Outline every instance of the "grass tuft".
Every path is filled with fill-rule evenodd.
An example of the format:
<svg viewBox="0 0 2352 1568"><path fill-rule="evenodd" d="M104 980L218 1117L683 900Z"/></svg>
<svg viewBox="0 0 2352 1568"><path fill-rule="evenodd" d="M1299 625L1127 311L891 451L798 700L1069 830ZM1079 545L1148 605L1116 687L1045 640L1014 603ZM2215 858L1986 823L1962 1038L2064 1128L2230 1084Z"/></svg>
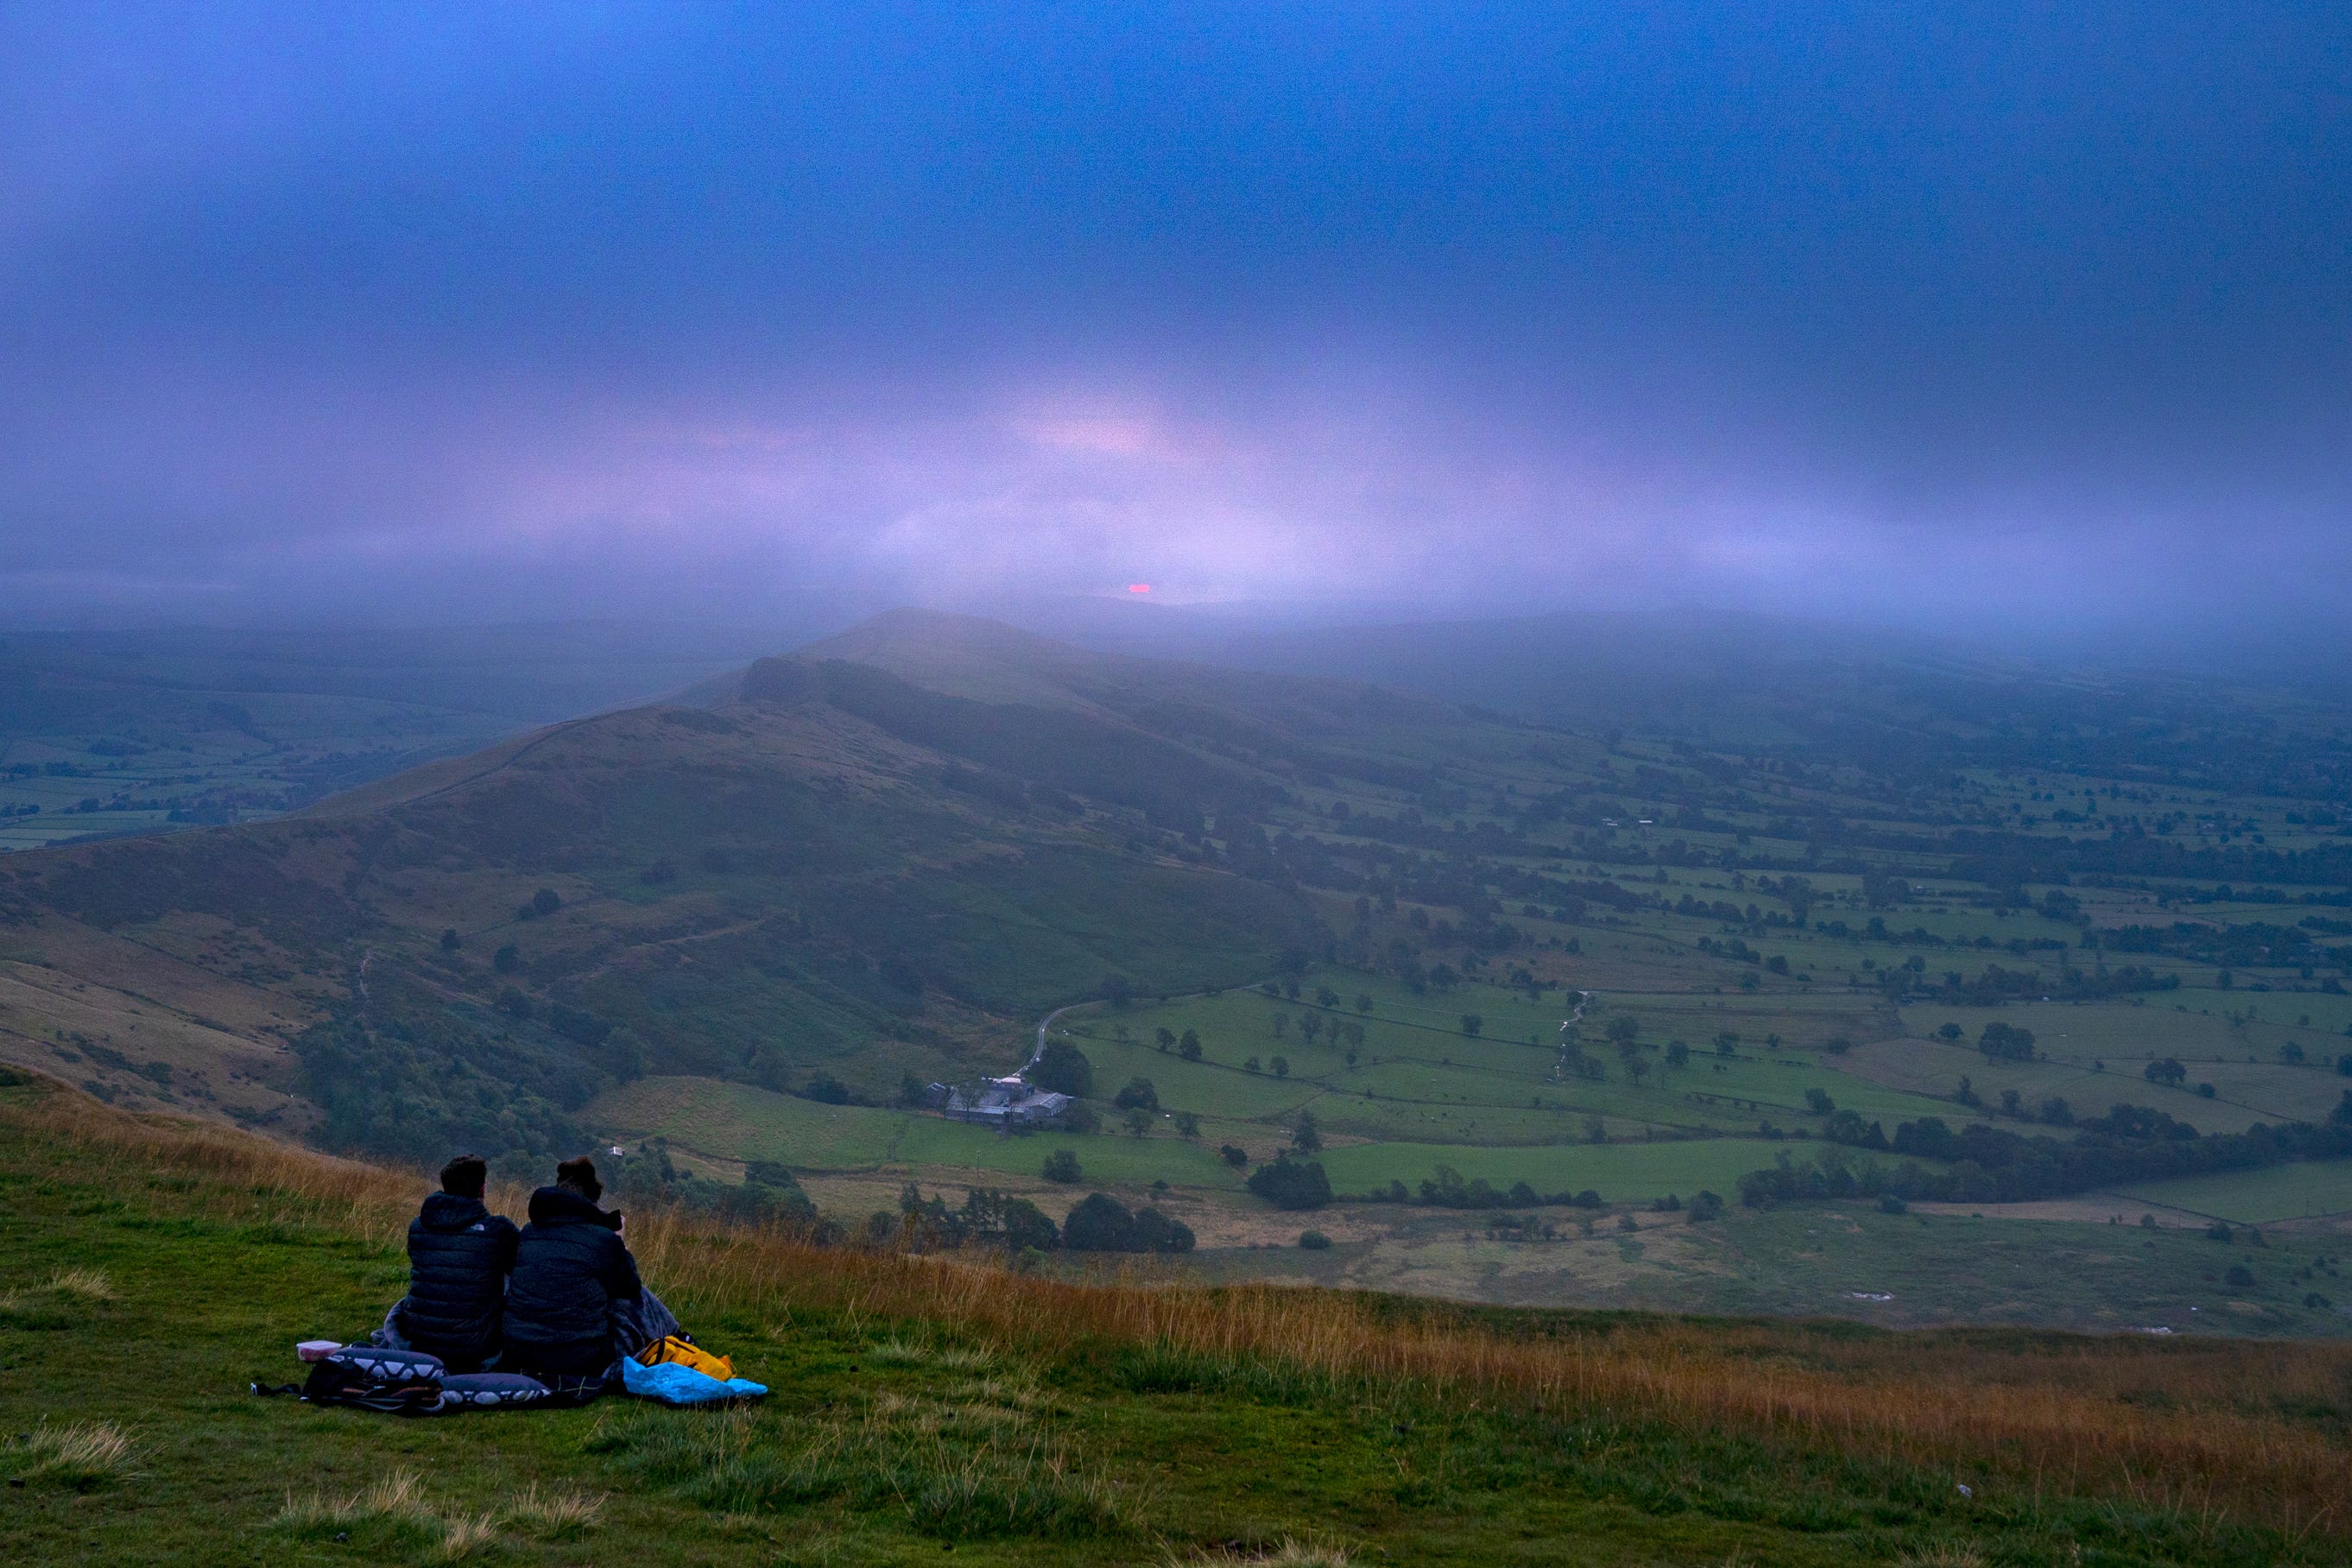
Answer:
<svg viewBox="0 0 2352 1568"><path fill-rule="evenodd" d="M1984 1568L1985 1559L1979 1548L1969 1543L1947 1543L1906 1553L1895 1560L1895 1568Z"/></svg>
<svg viewBox="0 0 2352 1568"><path fill-rule="evenodd" d="M56 1295L78 1297L93 1304L104 1304L113 1301L115 1296L110 1277L102 1270L88 1268L61 1269L52 1276L47 1289Z"/></svg>
<svg viewBox="0 0 2352 1568"><path fill-rule="evenodd" d="M542 1492L534 1482L508 1503L503 1511L505 1519L526 1532L543 1540L572 1540L594 1528L601 1521L605 1500L601 1496L576 1490Z"/></svg>
<svg viewBox="0 0 2352 1568"><path fill-rule="evenodd" d="M15 1479L44 1481L85 1492L125 1474L134 1449L130 1438L111 1423L95 1422L62 1426L43 1426L0 1448L0 1469Z"/></svg>
<svg viewBox="0 0 2352 1568"><path fill-rule="evenodd" d="M1165 1560L1168 1568L1237 1568L1264 1566L1267 1568L1349 1568L1352 1560L1345 1548L1312 1538L1303 1541L1285 1536L1270 1548L1256 1549L1228 1546L1194 1549L1181 1554L1173 1548L1168 1549Z"/></svg>

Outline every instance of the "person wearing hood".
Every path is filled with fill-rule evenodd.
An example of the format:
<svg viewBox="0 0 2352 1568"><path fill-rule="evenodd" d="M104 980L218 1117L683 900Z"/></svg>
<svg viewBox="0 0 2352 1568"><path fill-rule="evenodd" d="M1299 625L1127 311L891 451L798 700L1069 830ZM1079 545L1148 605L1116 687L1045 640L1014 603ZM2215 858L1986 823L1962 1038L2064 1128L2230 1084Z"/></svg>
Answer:
<svg viewBox="0 0 2352 1568"><path fill-rule="evenodd" d="M471 1373L498 1358L501 1346L502 1307L508 1276L517 1256L519 1234L509 1220L488 1212L484 1201L487 1166L480 1155L463 1154L450 1160L440 1172L441 1191L428 1196L408 1228L407 1247L412 1270L409 1294L394 1310L398 1329L409 1347L438 1356L450 1372Z"/></svg>
<svg viewBox="0 0 2352 1568"><path fill-rule="evenodd" d="M622 1355L632 1353L646 1342L648 1327L676 1324L644 1287L635 1259L622 1238L624 1215L597 1206L604 1189L592 1161L581 1157L560 1163L556 1185L539 1188L530 1200L529 1223L520 1233L505 1302L506 1368L567 1384L603 1376Z"/></svg>

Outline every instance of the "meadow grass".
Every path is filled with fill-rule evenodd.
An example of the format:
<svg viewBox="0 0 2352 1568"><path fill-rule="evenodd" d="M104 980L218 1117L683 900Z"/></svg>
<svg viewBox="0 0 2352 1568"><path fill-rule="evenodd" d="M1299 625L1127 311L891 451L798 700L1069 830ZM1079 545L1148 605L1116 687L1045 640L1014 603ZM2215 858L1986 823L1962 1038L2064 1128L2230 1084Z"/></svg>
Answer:
<svg viewBox="0 0 2352 1568"><path fill-rule="evenodd" d="M815 1507L837 1521L895 1519L919 1541L1090 1542L1218 1543L1196 1516L1218 1496L1283 1501L1292 1533L1367 1505L1394 1542L1423 1541L1422 1520L1476 1518L1480 1497L1507 1493L1563 1509L1560 1530L1590 1528L1586 1507L1656 1523L1682 1516L1849 1542L1877 1562L1968 1530L2145 1533L2182 1562L2284 1547L2338 1561L2352 1458L2342 1438L2352 1347L2315 1342L2115 1340L2016 1332L1882 1333L1840 1325L1486 1310L1339 1292L1027 1277L974 1258L814 1248L783 1231L721 1227L647 1211L629 1235L649 1278L736 1350L796 1357L810 1383L856 1394L811 1405L809 1394L719 1421L635 1407L589 1412L584 1450L633 1490L729 1518ZM16 1190L74 1179L60 1225L102 1226L116 1290L147 1247L201 1245L250 1270L335 1268L362 1293L397 1293L396 1238L424 1183L413 1174L324 1158L220 1127L132 1117L55 1089L0 1091ZM474 1521L492 1515L500 1551L518 1549L497 1498L321 1490L286 1504L284 1529L313 1531L333 1509L368 1505L392 1554L488 1550ZM495 1431L581 1432L562 1412ZM1307 1470L1289 1454L1332 1445ZM269 1329L290 1342L316 1317ZM467 1424L425 1423L436 1443Z"/></svg>

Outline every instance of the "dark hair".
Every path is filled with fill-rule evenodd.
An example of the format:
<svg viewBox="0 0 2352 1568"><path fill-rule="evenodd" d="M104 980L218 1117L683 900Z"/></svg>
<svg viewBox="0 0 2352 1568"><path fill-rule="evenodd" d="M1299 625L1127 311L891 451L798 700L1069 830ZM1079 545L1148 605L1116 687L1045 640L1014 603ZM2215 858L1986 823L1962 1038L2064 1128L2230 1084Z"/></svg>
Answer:
<svg viewBox="0 0 2352 1568"><path fill-rule="evenodd" d="M440 1183L444 1193L479 1199L484 1194L487 1173L486 1162L482 1156L471 1153L457 1155L447 1162L440 1172Z"/></svg>
<svg viewBox="0 0 2352 1568"><path fill-rule="evenodd" d="M585 1156L561 1162L557 1168L557 1184L593 1203L602 1196L603 1187L593 1162Z"/></svg>

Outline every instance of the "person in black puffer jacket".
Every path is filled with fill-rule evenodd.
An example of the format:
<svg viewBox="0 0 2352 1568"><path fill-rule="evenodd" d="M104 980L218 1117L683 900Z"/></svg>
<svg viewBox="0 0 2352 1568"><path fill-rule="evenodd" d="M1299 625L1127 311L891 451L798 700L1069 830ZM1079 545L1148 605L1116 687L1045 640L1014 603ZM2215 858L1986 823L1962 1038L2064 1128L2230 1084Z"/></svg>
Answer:
<svg viewBox="0 0 2352 1568"><path fill-rule="evenodd" d="M518 1231L509 1219L489 1214L483 1200L487 1166L479 1155L459 1155L441 1170L442 1191L428 1196L408 1230L407 1247L412 1268L410 1292L396 1310L397 1322L410 1347L439 1356L451 1372L471 1373L499 1354L505 1282L517 1253Z"/></svg>
<svg viewBox="0 0 2352 1568"><path fill-rule="evenodd" d="M646 1296L635 1260L621 1237L624 1217L595 1205L603 1189L592 1162L579 1158L558 1165L558 1184L536 1190L530 1203L529 1223L520 1233L506 1300L504 1369L523 1372L544 1380L575 1380L602 1373L634 1344L615 1350L614 1303L629 1310Z"/></svg>

